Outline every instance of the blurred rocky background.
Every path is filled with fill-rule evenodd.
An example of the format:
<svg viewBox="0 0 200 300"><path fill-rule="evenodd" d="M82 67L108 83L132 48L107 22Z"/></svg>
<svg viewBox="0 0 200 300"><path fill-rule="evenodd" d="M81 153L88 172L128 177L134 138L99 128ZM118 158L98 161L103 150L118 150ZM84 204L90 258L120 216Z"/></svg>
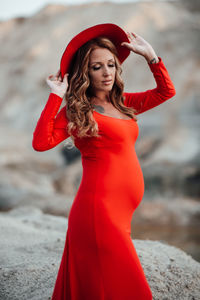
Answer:
<svg viewBox="0 0 200 300"><path fill-rule="evenodd" d="M176 95L161 105L138 116L138 123L140 131L136 146L136 150L143 171L145 182L145 192L143 200L132 216L132 239L148 239L162 242L181 249L200 263L200 132L200 8L199 1L180 0L178 1L146 1L118 4L109 1L79 5L47 5L32 17L19 17L0 22L0 64L0 169L0 218L6 218L7 225L12 227L12 209L30 207L30 213L36 209L46 214L67 217L82 176L82 166L79 150L75 148L67 149L64 142L49 151L37 152L32 149L32 134L50 92L44 79L50 74L55 74L59 68L60 58L69 40L76 34L87 27L106 22L117 24L128 31L135 31L151 44L164 63L176 88ZM125 91L130 92L144 91L155 87L155 81L145 59L131 52L129 57L123 64L123 76L125 83ZM22 211L27 221L29 215L26 209ZM1 226L1 231L6 233Z"/></svg>

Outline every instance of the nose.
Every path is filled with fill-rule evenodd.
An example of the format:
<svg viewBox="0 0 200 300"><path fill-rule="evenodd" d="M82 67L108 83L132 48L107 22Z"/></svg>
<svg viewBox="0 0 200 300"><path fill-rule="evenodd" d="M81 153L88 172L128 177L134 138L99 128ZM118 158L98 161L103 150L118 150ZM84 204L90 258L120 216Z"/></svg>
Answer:
<svg viewBox="0 0 200 300"><path fill-rule="evenodd" d="M104 76L108 76L110 74L110 70L108 66L104 66L103 70L103 74Z"/></svg>

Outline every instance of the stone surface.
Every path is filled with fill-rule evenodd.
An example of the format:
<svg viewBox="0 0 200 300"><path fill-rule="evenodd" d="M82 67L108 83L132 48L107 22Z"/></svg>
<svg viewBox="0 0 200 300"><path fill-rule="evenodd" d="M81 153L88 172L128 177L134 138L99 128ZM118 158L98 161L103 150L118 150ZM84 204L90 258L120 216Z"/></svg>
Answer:
<svg viewBox="0 0 200 300"><path fill-rule="evenodd" d="M66 218L43 214L39 209L32 207L21 207L6 213L0 213L0 299L5 300L44 300L51 296L62 254L66 235L68 221ZM158 241L144 240L135 240L134 238L133 242L141 262L154 296L154 300L190 300L188 299L198 300L200 292L200 264L181 250Z"/></svg>

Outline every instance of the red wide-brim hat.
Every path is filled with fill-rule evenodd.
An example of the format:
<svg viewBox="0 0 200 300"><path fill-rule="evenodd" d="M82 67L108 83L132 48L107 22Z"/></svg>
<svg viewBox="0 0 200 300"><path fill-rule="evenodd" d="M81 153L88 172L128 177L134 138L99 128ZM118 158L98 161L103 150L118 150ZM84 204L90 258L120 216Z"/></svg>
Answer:
<svg viewBox="0 0 200 300"><path fill-rule="evenodd" d="M75 36L73 38L69 43L66 48L62 56L60 64L60 69L62 78L64 77L65 73L70 73L70 68L71 70L73 58L77 50L84 44L90 40L97 37L103 36L108 38L112 41L115 46L117 50L118 56L118 58L121 64L122 64L125 59L127 58L130 53L130 50L126 47L121 45L122 42L128 42L129 44L129 40L125 31L118 26L114 24L110 23L106 23L102 24L99 24L88 28L84 30Z"/></svg>

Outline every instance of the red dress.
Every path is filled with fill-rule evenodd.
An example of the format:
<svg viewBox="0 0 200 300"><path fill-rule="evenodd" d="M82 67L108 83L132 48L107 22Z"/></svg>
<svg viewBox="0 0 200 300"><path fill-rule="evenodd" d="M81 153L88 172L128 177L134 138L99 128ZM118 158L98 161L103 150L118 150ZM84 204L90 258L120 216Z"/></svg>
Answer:
<svg viewBox="0 0 200 300"><path fill-rule="evenodd" d="M82 179L69 214L65 245L51 300L152 300L152 293L146 278L130 235L131 231L131 220L133 213L142 200L144 189L143 175L135 149L135 145L139 132L138 123L132 119L120 119L103 115L94 110L93 115L98 123L100 138L94 137L81 139L76 137L75 144L81 153L83 170ZM65 106L58 112L63 99L51 92L49 98L41 114L34 132L32 146L37 151L47 151L69 137L66 131L67 121L65 111ZM125 98L124 105L137 109L137 114L142 113L164 102L174 96L176 92L167 70L160 56L157 64L148 64L155 78L157 87L143 92L133 93L124 93Z"/></svg>

